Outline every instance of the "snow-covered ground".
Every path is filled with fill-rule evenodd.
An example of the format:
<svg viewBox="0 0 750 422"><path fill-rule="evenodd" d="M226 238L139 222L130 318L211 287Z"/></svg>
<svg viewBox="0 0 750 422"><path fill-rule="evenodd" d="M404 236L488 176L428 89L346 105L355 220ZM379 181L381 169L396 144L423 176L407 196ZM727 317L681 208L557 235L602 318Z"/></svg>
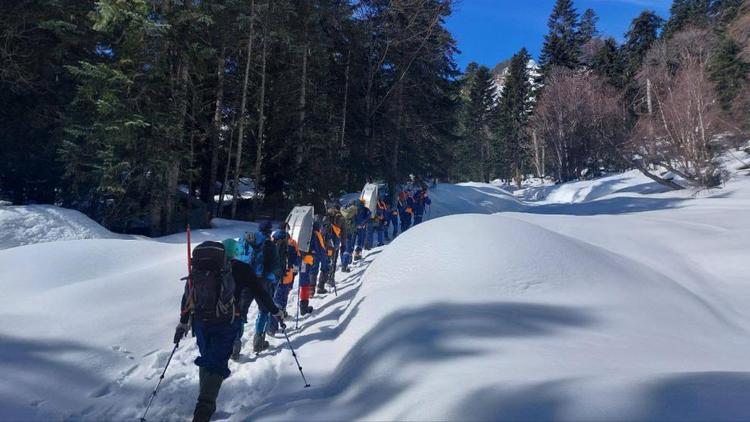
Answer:
<svg viewBox="0 0 750 422"><path fill-rule="evenodd" d="M0 205L0 250L30 244L67 240L107 238L118 238L125 237L113 233L104 228L80 212L48 205L8 206Z"/></svg>
<svg viewBox="0 0 750 422"><path fill-rule="evenodd" d="M233 373L222 388L216 420L492 420L496 419L647 420L750 420L750 342L749 277L750 271L750 178L738 172L723 189L701 192L665 192L634 172L565 185L530 187L514 194L490 184L439 185L431 191L430 220L408 231L386 247L372 250L351 274L337 274L339 295L312 299L316 311L289 334L312 387L305 390L292 356L282 339L270 339L275 348L261 358L245 357L229 364ZM132 420L139 418L169 354L182 286L178 279L186 273L184 234L154 240L104 238L35 244L0 250L0 374L0 419ZM190 417L197 391L196 347L192 339L180 347L150 413L150 420L183 420ZM213 228L192 233L195 241L238 236L255 225L219 219Z"/></svg>

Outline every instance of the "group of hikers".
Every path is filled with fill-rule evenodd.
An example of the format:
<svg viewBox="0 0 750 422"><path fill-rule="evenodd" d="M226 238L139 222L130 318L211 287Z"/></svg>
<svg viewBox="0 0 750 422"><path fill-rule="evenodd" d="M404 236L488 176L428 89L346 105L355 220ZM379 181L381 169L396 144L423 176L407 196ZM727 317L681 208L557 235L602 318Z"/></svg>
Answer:
<svg viewBox="0 0 750 422"><path fill-rule="evenodd" d="M222 383L230 374L228 363L229 359L238 360L242 351L242 341L252 301L257 302L258 312L254 324L252 349L256 356L270 347L265 336L275 336L281 328L286 336L287 305L294 282L298 278L297 318L314 312L309 300L316 295L326 295L329 288L336 289L334 274L339 266L342 272L350 272L352 263L362 259L364 250L383 245L411 227L421 223L431 203L425 186L418 189L401 189L397 195L376 195L377 201L354 200L345 206L338 202L326 205L326 211L321 217L313 219L311 230L298 230L290 227L286 220L274 228L271 222L262 222L256 232L244 232L238 239L232 238L218 242L206 241L194 248L181 305L180 319L174 335L175 348L191 329L198 345L200 355L194 362L199 368L199 393L193 416L193 421L209 421L216 409L216 401ZM296 239L292 232L298 237L300 232L310 234L308 239ZM304 251L300 245L308 245Z"/></svg>

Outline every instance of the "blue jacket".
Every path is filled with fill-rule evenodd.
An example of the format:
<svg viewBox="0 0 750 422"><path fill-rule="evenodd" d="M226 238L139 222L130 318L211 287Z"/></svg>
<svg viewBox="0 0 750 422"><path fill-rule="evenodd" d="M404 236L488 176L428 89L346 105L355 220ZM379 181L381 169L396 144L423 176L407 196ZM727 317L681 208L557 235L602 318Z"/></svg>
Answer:
<svg viewBox="0 0 750 422"><path fill-rule="evenodd" d="M320 269L324 272L328 272L330 268L326 244L325 239L319 228L313 230L311 242L311 253L315 260L316 264L320 262Z"/></svg>
<svg viewBox="0 0 750 422"><path fill-rule="evenodd" d="M368 208L363 205L365 204L360 204L358 208L357 213L355 219L355 224L358 226L365 225L371 217L371 212Z"/></svg>
<svg viewBox="0 0 750 422"><path fill-rule="evenodd" d="M414 203L413 210L414 208L414 214L420 216L424 214L425 206L431 204L431 199L427 196L426 192L419 191L414 194L413 204Z"/></svg>
<svg viewBox="0 0 750 422"><path fill-rule="evenodd" d="M272 281L276 281L275 273L278 272L279 261L277 252L272 240L264 233L259 231L255 233L255 240L254 244L250 244L245 238L244 234L239 238L237 254L235 259L253 266L257 277L265 278Z"/></svg>

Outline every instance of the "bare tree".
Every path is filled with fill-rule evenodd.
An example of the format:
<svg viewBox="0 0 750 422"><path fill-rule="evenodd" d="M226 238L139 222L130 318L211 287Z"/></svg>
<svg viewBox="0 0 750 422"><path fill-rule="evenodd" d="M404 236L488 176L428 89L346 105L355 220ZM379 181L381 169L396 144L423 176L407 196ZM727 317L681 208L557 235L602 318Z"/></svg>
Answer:
<svg viewBox="0 0 750 422"><path fill-rule="evenodd" d="M642 157L644 167L649 165L662 167L681 177L688 183L700 186L714 186L721 180L716 159L719 150L711 143L725 127L713 85L709 80L706 68L711 52L708 31L691 29L675 34L669 41L659 41L648 54L643 68L638 76L640 83L648 87L647 94L653 105L647 113L639 117L630 141L630 150L636 157Z"/></svg>

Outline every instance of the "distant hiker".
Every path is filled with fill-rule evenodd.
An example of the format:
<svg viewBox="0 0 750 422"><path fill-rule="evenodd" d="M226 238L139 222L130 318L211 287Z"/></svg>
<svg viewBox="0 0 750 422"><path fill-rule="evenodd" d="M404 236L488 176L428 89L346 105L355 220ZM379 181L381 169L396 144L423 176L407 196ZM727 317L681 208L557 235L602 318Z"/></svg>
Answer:
<svg viewBox="0 0 750 422"><path fill-rule="evenodd" d="M186 283L181 305L180 321L175 331L174 342L177 343L186 336L192 324L192 330L197 342L200 355L194 362L199 368L199 393L193 416L193 422L208 422L216 409L216 402L222 382L230 375L228 364L238 326L235 322L235 297L236 287L227 258L232 255L233 251L228 251L222 243L214 242L203 242L193 250L191 273ZM269 296L259 299L272 305ZM271 311L278 315L278 308Z"/></svg>
<svg viewBox="0 0 750 422"><path fill-rule="evenodd" d="M367 231L368 224L371 218L371 212L365 205L364 200L360 200L358 205L355 219L356 229L356 247L354 253L354 261L359 261L362 257L362 251L366 241Z"/></svg>
<svg viewBox="0 0 750 422"><path fill-rule="evenodd" d="M309 305L309 300L311 296L310 291L310 284L311 280L310 271L315 262L312 254L308 253L304 253L300 267L299 278L299 296L300 294L299 312L303 316L313 312L313 307Z"/></svg>
<svg viewBox="0 0 750 422"><path fill-rule="evenodd" d="M314 262L310 277L313 277L319 274L316 293L321 294L325 294L329 292L325 289L325 283L328 279L330 270L329 259L330 259L329 252L330 248L325 239L322 232L322 226L320 222L315 222L313 225L313 232L310 247L311 253L314 258ZM315 284L315 279L311 278L311 284Z"/></svg>
<svg viewBox="0 0 750 422"><path fill-rule="evenodd" d="M413 207L414 211L414 225L420 224L422 222L424 213L425 211L425 207L430 205L431 201L427 193L427 189L422 189L415 192L413 201L414 205Z"/></svg>
<svg viewBox="0 0 750 422"><path fill-rule="evenodd" d="M341 246L346 240L346 223L341 211L341 207L338 203L327 210L328 229L325 234L328 245L332 248L329 252L331 256L329 264L330 268L328 284L334 287L335 281L335 274L338 264Z"/></svg>
<svg viewBox="0 0 750 422"><path fill-rule="evenodd" d="M378 199L376 207L376 211L375 215L373 219L373 233L377 235L377 246L379 247L384 246L384 236L386 220L387 210L387 205L382 199ZM372 245L372 234L371 237L370 235Z"/></svg>
<svg viewBox="0 0 750 422"><path fill-rule="evenodd" d="M410 192L407 189L399 193L399 208L401 220L401 231L402 233L408 230L411 226L414 212L413 210L414 202Z"/></svg>
<svg viewBox="0 0 750 422"><path fill-rule="evenodd" d="M300 253L296 242L291 237L288 232L288 226L286 222L282 222L277 230L272 233L271 237L276 247L279 260L279 270L276 275L278 281L274 293L273 299L275 304L283 313L285 318L288 316L286 309L288 302L288 297L293 285L295 276L299 272L300 258ZM266 332L270 335L275 335L278 330L279 322L276 318L271 318Z"/></svg>
<svg viewBox="0 0 750 422"><path fill-rule="evenodd" d="M350 271L349 265L351 264L355 246L357 231L355 221L358 209L356 201L352 201L349 206L345 208L341 211L344 226L342 237L341 251L342 261L342 267L341 271L346 273Z"/></svg>
<svg viewBox="0 0 750 422"><path fill-rule="evenodd" d="M399 212L396 200L395 202L392 197L389 197L387 201L387 218L392 231L390 238L394 239L398 236L399 232Z"/></svg>

